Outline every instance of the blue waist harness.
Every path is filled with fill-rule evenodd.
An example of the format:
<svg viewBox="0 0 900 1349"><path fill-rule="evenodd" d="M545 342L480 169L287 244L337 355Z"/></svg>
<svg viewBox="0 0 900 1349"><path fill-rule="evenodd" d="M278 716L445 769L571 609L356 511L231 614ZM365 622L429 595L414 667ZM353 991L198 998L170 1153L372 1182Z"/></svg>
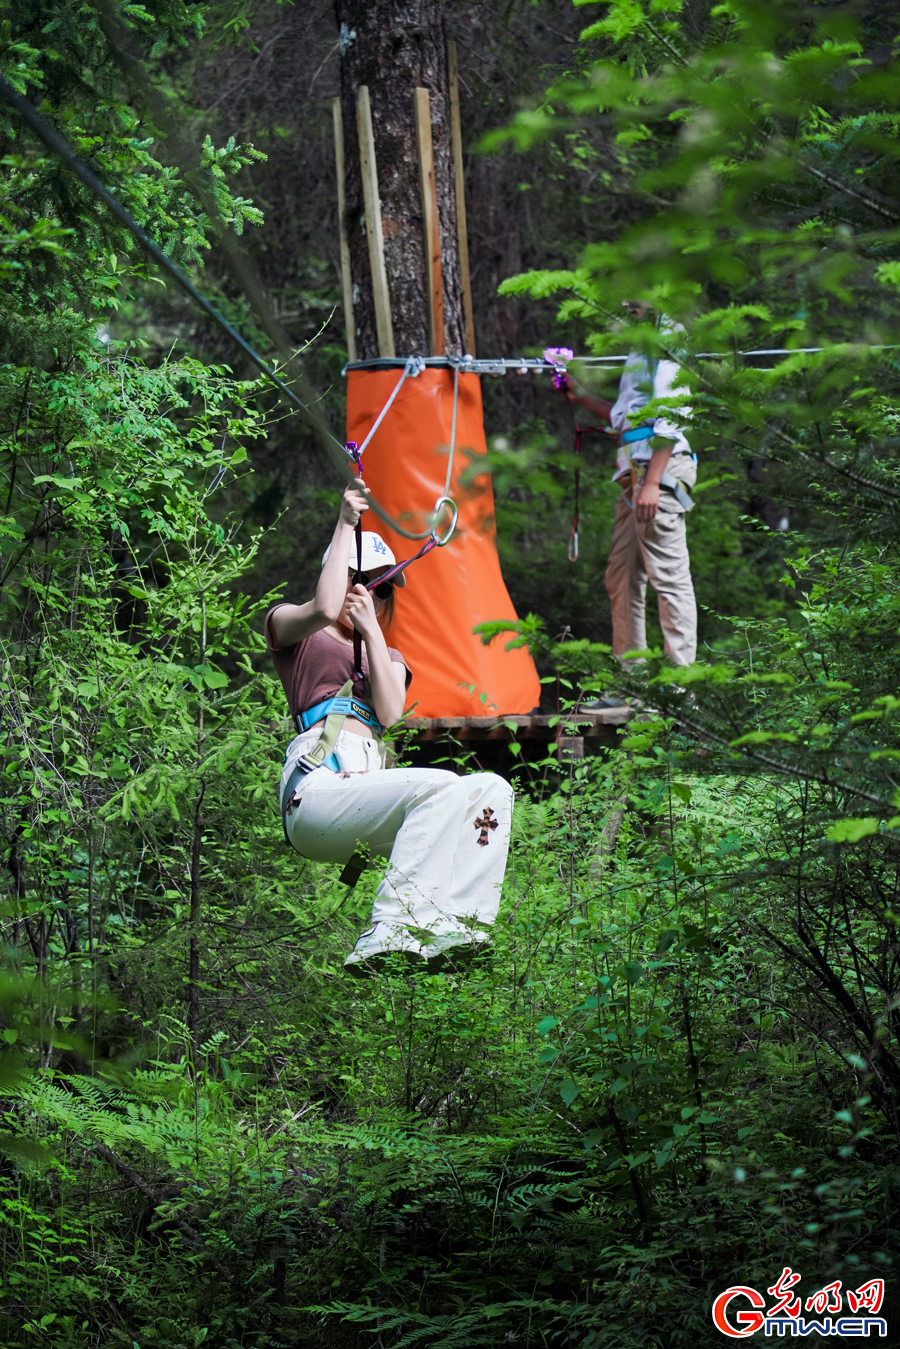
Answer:
<svg viewBox="0 0 900 1349"><path fill-rule="evenodd" d="M373 729L376 737L381 737L382 727L374 711L362 702L350 697L334 697L320 703L305 711L297 713L295 719L298 733L302 733L321 720L334 713L338 713L354 717Z"/></svg>
<svg viewBox="0 0 900 1349"><path fill-rule="evenodd" d="M620 442L626 444L633 443L642 440L651 438L655 433L655 423L646 423L620 433ZM691 458L696 464L697 460L697 455L691 450Z"/></svg>
<svg viewBox="0 0 900 1349"><path fill-rule="evenodd" d="M321 765L335 772L340 771L340 765L332 749L346 717L353 716L368 726L376 739L380 739L382 734L381 724L373 710L359 700L343 695L351 686L349 680L339 695L323 701L304 711L297 713L294 720L298 733L302 734L324 718L326 726L317 745L298 759L283 789L281 808L286 843L288 839L285 817L299 782L308 773ZM332 751L325 755L326 747Z"/></svg>
<svg viewBox="0 0 900 1349"><path fill-rule="evenodd" d="M679 504L685 512L692 510L694 503L682 484L670 474L664 473L660 479L660 486L672 491ZM655 434L654 423L639 426L622 432L620 436L620 442L626 444L648 439ZM629 509L633 509L632 503L626 495L625 501ZM692 452L691 457L696 464L697 456Z"/></svg>

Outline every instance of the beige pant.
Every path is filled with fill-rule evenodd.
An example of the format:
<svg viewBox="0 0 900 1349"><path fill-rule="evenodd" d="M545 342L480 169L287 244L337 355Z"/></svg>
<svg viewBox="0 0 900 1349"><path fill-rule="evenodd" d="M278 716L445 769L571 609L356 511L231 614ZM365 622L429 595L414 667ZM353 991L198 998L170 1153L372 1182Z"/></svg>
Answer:
<svg viewBox="0 0 900 1349"><path fill-rule="evenodd" d="M646 649L645 606L648 580L657 594L660 625L663 631L666 654L673 665L688 665L696 659L697 613L686 539L685 515L671 491L660 489L660 504L655 518L649 523L639 523L630 505L631 487L616 504L612 545L605 580L612 607L614 655L621 660L626 651ZM688 490L696 481L696 465L689 455L679 455L668 462L667 473L680 480Z"/></svg>

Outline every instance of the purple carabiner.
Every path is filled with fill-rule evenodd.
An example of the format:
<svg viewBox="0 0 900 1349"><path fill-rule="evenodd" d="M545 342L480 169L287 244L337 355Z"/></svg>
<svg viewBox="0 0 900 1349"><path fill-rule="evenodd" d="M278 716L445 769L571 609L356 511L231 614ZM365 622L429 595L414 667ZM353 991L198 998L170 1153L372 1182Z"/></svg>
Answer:
<svg viewBox="0 0 900 1349"><path fill-rule="evenodd" d="M566 363L574 358L574 352L568 348L547 348L543 350L543 359L554 366L554 372L553 376L554 386L557 391L568 391L570 387L566 372Z"/></svg>

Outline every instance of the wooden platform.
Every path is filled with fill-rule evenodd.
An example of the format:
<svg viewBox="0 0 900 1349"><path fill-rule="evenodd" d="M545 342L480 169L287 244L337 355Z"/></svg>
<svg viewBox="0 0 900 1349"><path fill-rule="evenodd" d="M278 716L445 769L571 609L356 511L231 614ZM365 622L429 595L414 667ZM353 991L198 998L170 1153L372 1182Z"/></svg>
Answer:
<svg viewBox="0 0 900 1349"><path fill-rule="evenodd" d="M584 740L613 740L617 730L633 716L633 709L628 706L549 715L518 715L478 717L407 718L406 725L412 741L418 744L452 739L466 742L530 740L549 742L557 741L572 755L579 758L584 752Z"/></svg>

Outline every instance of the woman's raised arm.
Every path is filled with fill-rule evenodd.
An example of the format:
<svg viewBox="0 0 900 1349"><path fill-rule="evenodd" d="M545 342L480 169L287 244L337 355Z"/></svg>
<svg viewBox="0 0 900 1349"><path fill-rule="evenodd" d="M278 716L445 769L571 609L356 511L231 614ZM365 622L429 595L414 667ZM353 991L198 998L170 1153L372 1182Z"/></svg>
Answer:
<svg viewBox="0 0 900 1349"><path fill-rule="evenodd" d="M276 609L270 619L272 633L281 647L292 646L336 621L346 598L351 535L360 517L368 508L368 503L359 488L365 485L357 478L344 492L338 521L333 534L329 554L320 574L313 599L302 604L283 604Z"/></svg>

